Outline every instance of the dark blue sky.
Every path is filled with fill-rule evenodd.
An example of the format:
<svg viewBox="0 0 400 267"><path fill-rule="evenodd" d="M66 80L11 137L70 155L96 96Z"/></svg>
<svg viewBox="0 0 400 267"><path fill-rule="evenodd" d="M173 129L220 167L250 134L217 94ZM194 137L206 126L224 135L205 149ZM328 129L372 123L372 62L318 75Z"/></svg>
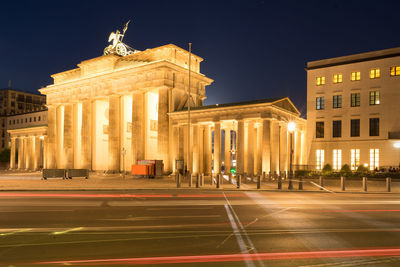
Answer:
<svg viewBox="0 0 400 267"><path fill-rule="evenodd" d="M170 43L186 48L188 42L193 42L193 52L204 58L201 71L215 81L207 90L207 104L211 104L283 96L289 96L303 113L306 109L306 74L304 67L308 61L400 46L399 14L400 1L204 1L151 1L120 0L98 1L14 1L3 2L0 11L0 48L1 54L0 87L7 87L8 80L12 80L12 87L29 91L34 91L51 83L51 74L74 68L83 60L100 56L107 43L108 34L117 28L121 29L127 20L132 20L124 41L135 49L142 50Z"/></svg>

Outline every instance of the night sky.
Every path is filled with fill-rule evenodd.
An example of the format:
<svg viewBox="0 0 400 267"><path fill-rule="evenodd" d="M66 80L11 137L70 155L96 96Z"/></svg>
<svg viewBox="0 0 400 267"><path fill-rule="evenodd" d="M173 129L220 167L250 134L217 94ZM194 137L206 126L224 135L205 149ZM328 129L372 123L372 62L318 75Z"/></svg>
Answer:
<svg viewBox="0 0 400 267"><path fill-rule="evenodd" d="M1 51L0 88L7 87L10 79L14 88L29 91L34 91L52 83L51 74L75 68L81 61L102 55L109 33L117 29L122 29L125 21L132 20L123 42L140 51L171 43L186 49L191 41L193 53L205 58L200 71L216 81L207 88L207 104L223 103L284 96L290 96L301 112L306 112L306 62L321 59L400 46L400 1L216 1L151 1L120 0L100 1L14 1L2 2L0 9L0 47Z"/></svg>

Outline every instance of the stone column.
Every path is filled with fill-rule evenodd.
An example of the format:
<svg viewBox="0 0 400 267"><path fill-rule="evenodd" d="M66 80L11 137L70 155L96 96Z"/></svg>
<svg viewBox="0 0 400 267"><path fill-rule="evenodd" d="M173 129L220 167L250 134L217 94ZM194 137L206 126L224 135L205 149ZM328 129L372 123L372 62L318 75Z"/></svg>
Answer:
<svg viewBox="0 0 400 267"><path fill-rule="evenodd" d="M74 134L73 127L73 105L71 104L66 104L64 107L64 134L63 132L64 138L64 145L63 149L64 153L64 160L63 164L64 168L73 168L73 132Z"/></svg>
<svg viewBox="0 0 400 267"><path fill-rule="evenodd" d="M179 127L178 125L174 125L172 128L172 133L170 136L170 151L171 159L172 171L176 172L176 160L180 159L179 158Z"/></svg>
<svg viewBox="0 0 400 267"><path fill-rule="evenodd" d="M247 156L246 154L247 160L247 169L246 171L251 178L254 174L254 145L255 141L254 130L254 122L250 121L248 122L247 133L248 131L247 138Z"/></svg>
<svg viewBox="0 0 400 267"><path fill-rule="evenodd" d="M165 167L167 168L170 166L169 161L168 153L169 139L169 120L168 115L169 105L168 88L164 87L159 89L158 92L159 93L158 98L159 103L158 104L158 132L157 139L158 153L163 161ZM166 171L170 171L168 168Z"/></svg>
<svg viewBox="0 0 400 267"><path fill-rule="evenodd" d="M18 169L22 170L23 169L25 168L24 157L25 159L24 144L24 138L22 137L18 137Z"/></svg>
<svg viewBox="0 0 400 267"><path fill-rule="evenodd" d="M271 121L267 119L263 119L262 124L262 171L267 173L272 170L271 169L270 163L271 159L271 153L270 155L271 150L271 146L270 142L271 136Z"/></svg>
<svg viewBox="0 0 400 267"><path fill-rule="evenodd" d="M262 147L263 129L262 122L257 124L256 132L257 136L256 154L255 159L256 165L256 169L255 169L257 174L262 175Z"/></svg>
<svg viewBox="0 0 400 267"><path fill-rule="evenodd" d="M295 139L294 159L294 164L296 165L300 165L301 163L301 134L299 130L296 130L295 133Z"/></svg>
<svg viewBox="0 0 400 267"><path fill-rule="evenodd" d="M56 111L56 107L52 105L50 105L49 107L48 105L48 110L47 114L48 122L47 139L45 143L46 147L46 150L44 154L44 160L47 169L48 168L56 168L57 143L57 132L56 117L57 113Z"/></svg>
<svg viewBox="0 0 400 267"><path fill-rule="evenodd" d="M108 140L108 170L115 171L120 171L120 114L120 96L109 96L109 118L108 135L109 133Z"/></svg>
<svg viewBox="0 0 400 267"><path fill-rule="evenodd" d="M24 160L25 164L24 169L30 170L31 160L31 152L32 154L31 147L31 142L30 137L25 137L24 140L24 153L25 158Z"/></svg>
<svg viewBox="0 0 400 267"><path fill-rule="evenodd" d="M16 139L15 137L11 137L11 143L10 160L10 169L15 169L15 156L16 152L15 154L16 146Z"/></svg>
<svg viewBox="0 0 400 267"><path fill-rule="evenodd" d="M226 174L230 173L231 165L231 130L228 126L226 129L225 127L225 133L224 156L224 160L225 174Z"/></svg>
<svg viewBox="0 0 400 267"><path fill-rule="evenodd" d="M180 125L179 127L178 125L178 133L179 131L178 138L178 159L180 160L184 160L185 157L184 152L184 126Z"/></svg>
<svg viewBox="0 0 400 267"><path fill-rule="evenodd" d="M40 141L40 136L35 136L32 138L32 142L33 146L32 148L33 154L32 156L33 160L33 170L39 170L40 168L40 156L41 152Z"/></svg>
<svg viewBox="0 0 400 267"><path fill-rule="evenodd" d="M288 165L288 136L287 125L284 124L280 126L280 171L287 171L289 170Z"/></svg>
<svg viewBox="0 0 400 267"><path fill-rule="evenodd" d="M199 147L199 171L200 173L204 173L205 172L204 163L204 127L203 127L199 125L198 143Z"/></svg>
<svg viewBox="0 0 400 267"><path fill-rule="evenodd" d="M199 145L198 141L199 137L199 126L197 123L193 123L192 125L193 127L192 128L193 142L191 147L192 149L192 173L197 174L195 173L199 173Z"/></svg>
<svg viewBox="0 0 400 267"><path fill-rule="evenodd" d="M43 156L42 154L43 160L42 158L43 162L43 169L45 169L49 168L48 165L49 164L47 156L48 154L48 137L46 136L44 136L43 141Z"/></svg>
<svg viewBox="0 0 400 267"><path fill-rule="evenodd" d="M144 159L145 147L144 132L145 134L145 123L144 118L145 112L145 100L144 93L133 94L132 101L132 154L133 152L132 159L132 164L136 164L138 160Z"/></svg>
<svg viewBox="0 0 400 267"><path fill-rule="evenodd" d="M61 106L57 106L56 111L56 161L55 168L64 168L64 163L63 165L64 157L63 149L64 137L64 106L60 105ZM50 135L49 138L51 138Z"/></svg>
<svg viewBox="0 0 400 267"><path fill-rule="evenodd" d="M212 141L211 130L209 125L206 125L204 129L204 162L205 172L206 174L211 175L212 168L211 164L212 160Z"/></svg>
<svg viewBox="0 0 400 267"><path fill-rule="evenodd" d="M220 174L221 160L221 125L219 121L218 122L214 122L214 173L218 174L219 172Z"/></svg>
<svg viewBox="0 0 400 267"><path fill-rule="evenodd" d="M279 125L277 121L271 121L271 134L270 138L271 152L271 173L275 173L273 172L279 173L279 148L280 138Z"/></svg>
<svg viewBox="0 0 400 267"><path fill-rule="evenodd" d="M244 172L244 121L242 120L238 120L237 139L237 159L236 157L237 163L237 168L236 173L241 174L245 173Z"/></svg>
<svg viewBox="0 0 400 267"><path fill-rule="evenodd" d="M81 160L82 160L81 164L82 168L92 170L92 134L92 127L94 126L92 123L92 105L91 101L87 100L82 103L82 121L81 134L80 132L81 138Z"/></svg>

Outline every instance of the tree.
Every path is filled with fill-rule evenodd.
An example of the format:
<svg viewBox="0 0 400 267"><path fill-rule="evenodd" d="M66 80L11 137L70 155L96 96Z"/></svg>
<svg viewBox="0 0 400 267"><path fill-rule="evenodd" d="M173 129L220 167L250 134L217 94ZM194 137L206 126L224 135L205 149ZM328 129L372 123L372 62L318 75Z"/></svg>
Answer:
<svg viewBox="0 0 400 267"><path fill-rule="evenodd" d="M10 149L7 148L0 152L0 162L9 162L10 160Z"/></svg>

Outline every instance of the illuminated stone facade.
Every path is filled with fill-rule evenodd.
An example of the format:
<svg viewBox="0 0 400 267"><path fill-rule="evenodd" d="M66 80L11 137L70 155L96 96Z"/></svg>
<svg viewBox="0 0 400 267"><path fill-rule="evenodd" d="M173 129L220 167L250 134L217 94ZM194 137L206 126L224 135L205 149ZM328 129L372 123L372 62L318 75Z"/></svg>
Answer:
<svg viewBox="0 0 400 267"><path fill-rule="evenodd" d="M54 84L38 90L47 97L48 116L48 127L44 139L44 168L86 168L97 171L124 171L129 171L132 164L141 159L154 159L163 160L165 173L176 171L176 160L184 160L184 165L194 173L203 173L220 172L223 165L227 171L237 162L239 172L255 173L289 171L290 142L289 137L293 136L293 165L303 164L303 151L305 120L299 118L300 114L288 98L284 98L211 106L203 106L206 86L211 84L213 80L200 73L200 64L203 59L192 54L191 63L190 101L192 118L190 139L192 143L191 147L191 163L187 163L187 114L189 75L189 52L174 45L170 44L122 57L115 55L108 55L84 61L78 64L78 68L53 75ZM287 129L288 122L296 122L297 127L292 136ZM127 151L124 156L121 150Z"/></svg>

